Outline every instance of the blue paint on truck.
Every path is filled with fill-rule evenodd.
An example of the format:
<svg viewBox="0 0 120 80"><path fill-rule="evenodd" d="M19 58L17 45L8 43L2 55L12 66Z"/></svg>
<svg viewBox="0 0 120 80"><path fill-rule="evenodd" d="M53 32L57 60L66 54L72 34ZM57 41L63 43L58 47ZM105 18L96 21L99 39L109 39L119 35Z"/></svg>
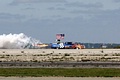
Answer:
<svg viewBox="0 0 120 80"><path fill-rule="evenodd" d="M72 42L67 42L63 43L53 43L51 44L51 48L56 49L71 49L73 44Z"/></svg>

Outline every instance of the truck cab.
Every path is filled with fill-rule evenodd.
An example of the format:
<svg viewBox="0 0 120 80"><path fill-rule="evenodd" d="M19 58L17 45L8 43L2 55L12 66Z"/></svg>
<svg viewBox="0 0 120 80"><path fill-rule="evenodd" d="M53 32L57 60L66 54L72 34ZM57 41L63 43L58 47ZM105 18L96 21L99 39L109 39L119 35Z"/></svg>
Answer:
<svg viewBox="0 0 120 80"><path fill-rule="evenodd" d="M64 46L66 50L67 49L72 49L73 43L74 42L65 42Z"/></svg>

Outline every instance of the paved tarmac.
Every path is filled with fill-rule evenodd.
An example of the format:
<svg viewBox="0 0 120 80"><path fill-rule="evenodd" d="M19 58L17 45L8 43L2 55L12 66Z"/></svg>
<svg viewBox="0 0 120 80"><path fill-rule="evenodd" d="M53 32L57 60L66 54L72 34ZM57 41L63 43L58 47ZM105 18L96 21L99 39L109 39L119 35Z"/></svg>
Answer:
<svg viewBox="0 0 120 80"><path fill-rule="evenodd" d="M101 77L0 77L0 80L120 80L120 77L112 77L114 78L107 77L109 78Z"/></svg>
<svg viewBox="0 0 120 80"><path fill-rule="evenodd" d="M93 68L97 67L102 68L120 68L120 62L40 62L42 63L36 62L0 62L0 67L3 68L44 68L42 67L47 68Z"/></svg>
<svg viewBox="0 0 120 80"><path fill-rule="evenodd" d="M116 68L120 68L120 49L103 49L102 53L101 50L102 49L79 49L81 50L73 49L0 49L0 67L26 67L33 67L37 68L44 67L54 67L52 68L61 67L76 67L80 68L87 67L99 67Z"/></svg>

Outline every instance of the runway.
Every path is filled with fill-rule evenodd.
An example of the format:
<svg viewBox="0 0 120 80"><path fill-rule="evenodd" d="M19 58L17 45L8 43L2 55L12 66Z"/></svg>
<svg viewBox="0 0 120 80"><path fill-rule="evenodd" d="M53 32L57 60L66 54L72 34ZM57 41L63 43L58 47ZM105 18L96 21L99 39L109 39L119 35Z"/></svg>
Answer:
<svg viewBox="0 0 120 80"><path fill-rule="evenodd" d="M43 68L41 67L48 68L94 68L98 67L103 68L120 68L120 49L102 49L102 52L101 49L69 49L0 49L0 67L4 68L6 67L10 68L8 67L20 68L18 67L28 68L26 67L35 68Z"/></svg>
<svg viewBox="0 0 120 80"><path fill-rule="evenodd" d="M0 80L120 80L120 78L118 77L111 77L113 78L107 77L108 78L102 77L0 77Z"/></svg>
<svg viewBox="0 0 120 80"><path fill-rule="evenodd" d="M0 68L120 68L120 62L0 62Z"/></svg>

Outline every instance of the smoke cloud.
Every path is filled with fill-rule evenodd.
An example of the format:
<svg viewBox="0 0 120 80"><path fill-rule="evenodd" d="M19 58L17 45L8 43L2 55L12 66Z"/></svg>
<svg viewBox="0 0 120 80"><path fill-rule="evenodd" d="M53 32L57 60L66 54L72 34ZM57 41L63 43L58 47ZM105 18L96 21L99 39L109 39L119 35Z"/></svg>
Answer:
<svg viewBox="0 0 120 80"><path fill-rule="evenodd" d="M35 44L40 43L42 43L40 41L33 38L27 36L23 33L17 34L11 34L11 33L7 35L6 34L0 35L0 48L3 49L20 49L29 48L33 48Z"/></svg>

